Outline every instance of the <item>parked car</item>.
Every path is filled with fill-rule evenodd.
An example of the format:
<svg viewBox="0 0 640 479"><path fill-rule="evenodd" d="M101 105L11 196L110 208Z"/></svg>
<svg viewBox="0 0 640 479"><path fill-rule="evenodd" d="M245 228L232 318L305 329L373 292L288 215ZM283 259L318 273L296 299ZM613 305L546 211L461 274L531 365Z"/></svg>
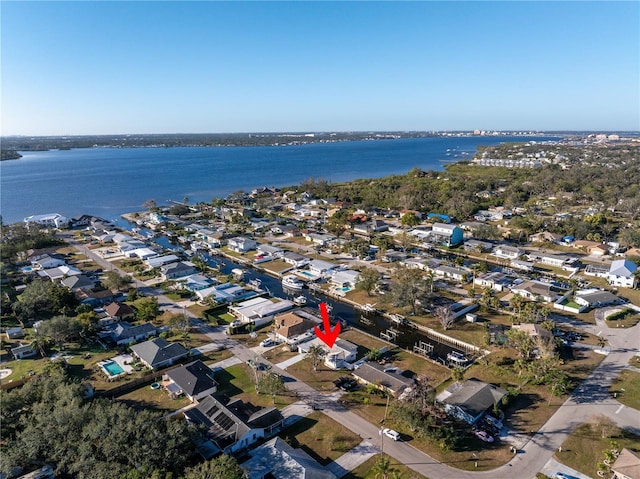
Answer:
<svg viewBox="0 0 640 479"><path fill-rule="evenodd" d="M388 437L396 441L400 440L400 435L397 431L390 429L386 428L379 430L379 435L383 434Z"/></svg>
<svg viewBox="0 0 640 479"><path fill-rule="evenodd" d="M479 429L472 432L480 439L485 442L489 442L489 443L494 441L494 438L489 434L485 431Z"/></svg>
<svg viewBox="0 0 640 479"><path fill-rule="evenodd" d="M263 347L269 347L274 345L275 343L272 338L267 338L260 342L260 346Z"/></svg>

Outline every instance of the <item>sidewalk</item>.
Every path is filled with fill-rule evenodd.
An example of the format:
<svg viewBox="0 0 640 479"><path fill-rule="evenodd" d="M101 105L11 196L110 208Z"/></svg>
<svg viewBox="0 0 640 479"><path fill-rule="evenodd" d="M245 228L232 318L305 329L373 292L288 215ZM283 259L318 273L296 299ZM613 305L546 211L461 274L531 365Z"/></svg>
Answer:
<svg viewBox="0 0 640 479"><path fill-rule="evenodd" d="M276 364L277 367L282 369L285 370L290 366L304 359L306 355L304 354L299 354L286 360Z"/></svg>
<svg viewBox="0 0 640 479"><path fill-rule="evenodd" d="M375 455L380 452L378 448L366 440L360 443L360 444L341 456L333 462L326 466L326 470L330 471L339 479Z"/></svg>

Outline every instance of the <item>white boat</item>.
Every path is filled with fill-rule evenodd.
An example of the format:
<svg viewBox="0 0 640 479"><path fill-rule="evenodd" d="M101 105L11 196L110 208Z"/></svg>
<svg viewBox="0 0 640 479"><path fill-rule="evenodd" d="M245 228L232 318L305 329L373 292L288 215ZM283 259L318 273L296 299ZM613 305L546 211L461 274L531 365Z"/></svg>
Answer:
<svg viewBox="0 0 640 479"><path fill-rule="evenodd" d="M307 303L307 299L305 296L301 295L296 297L293 299L294 304L301 306L306 304Z"/></svg>
<svg viewBox="0 0 640 479"><path fill-rule="evenodd" d="M377 311L375 307L372 304L368 303L361 306L361 310L368 313L373 313Z"/></svg>
<svg viewBox="0 0 640 479"><path fill-rule="evenodd" d="M282 285L287 288L289 289L298 290L302 290L304 285L304 283L293 275L287 275L283 277L282 281Z"/></svg>
<svg viewBox="0 0 640 479"><path fill-rule="evenodd" d="M231 272L236 278L241 279L244 277L245 272L243 269L239 268L235 268L231 270Z"/></svg>
<svg viewBox="0 0 640 479"><path fill-rule="evenodd" d="M405 324L408 322L405 317L399 314L390 314L389 317L391 320L393 322L399 325Z"/></svg>
<svg viewBox="0 0 640 479"><path fill-rule="evenodd" d="M447 354L447 359L448 361L457 363L462 364L468 362L467 358L461 353L454 351L451 352Z"/></svg>

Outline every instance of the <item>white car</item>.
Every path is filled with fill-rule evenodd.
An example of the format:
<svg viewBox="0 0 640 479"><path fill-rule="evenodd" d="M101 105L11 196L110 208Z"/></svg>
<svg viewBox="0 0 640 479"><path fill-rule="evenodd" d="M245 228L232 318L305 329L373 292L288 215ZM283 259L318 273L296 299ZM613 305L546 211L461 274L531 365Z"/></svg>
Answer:
<svg viewBox="0 0 640 479"><path fill-rule="evenodd" d="M475 430L474 433L478 438L485 442L492 442L495 440L494 439L491 435L486 432L482 430Z"/></svg>
<svg viewBox="0 0 640 479"><path fill-rule="evenodd" d="M381 435L383 434L388 437L396 441L400 440L400 434L396 431L391 429L385 428L381 430L380 429L379 434Z"/></svg>
<svg viewBox="0 0 640 479"><path fill-rule="evenodd" d="M273 340L274 339L268 338L260 342L260 346L263 347L269 347L274 345L275 344Z"/></svg>

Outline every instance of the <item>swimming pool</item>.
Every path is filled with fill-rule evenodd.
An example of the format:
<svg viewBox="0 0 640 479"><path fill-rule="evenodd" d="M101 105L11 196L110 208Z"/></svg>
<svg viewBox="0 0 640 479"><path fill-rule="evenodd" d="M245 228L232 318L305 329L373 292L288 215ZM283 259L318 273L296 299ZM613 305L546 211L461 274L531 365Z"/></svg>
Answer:
<svg viewBox="0 0 640 479"><path fill-rule="evenodd" d="M309 272L305 271L300 271L300 274L307 277L311 278L315 278L317 276Z"/></svg>
<svg viewBox="0 0 640 479"><path fill-rule="evenodd" d="M106 371L109 376L114 377L124 373L125 372L123 368L117 363L114 361L109 361L101 364L102 368Z"/></svg>
<svg viewBox="0 0 640 479"><path fill-rule="evenodd" d="M33 271L33 268L30 266L26 266L21 269L23 273L29 273Z"/></svg>

